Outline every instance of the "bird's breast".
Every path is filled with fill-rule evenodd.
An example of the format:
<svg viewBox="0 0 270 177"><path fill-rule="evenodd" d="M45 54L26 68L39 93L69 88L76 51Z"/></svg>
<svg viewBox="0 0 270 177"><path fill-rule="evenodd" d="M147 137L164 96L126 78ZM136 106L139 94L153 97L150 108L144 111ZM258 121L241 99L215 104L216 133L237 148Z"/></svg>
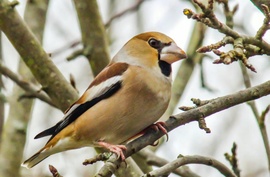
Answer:
<svg viewBox="0 0 270 177"><path fill-rule="evenodd" d="M77 132L77 137L89 142L89 140L96 141L100 140L114 144L119 144L124 142L144 129L157 121L163 114L166 110L170 99L171 87L170 81L166 79L162 80L146 70L134 68L130 67L124 76L121 88L112 96L101 101L88 110L80 117L80 121L75 122L76 129L80 131Z"/></svg>

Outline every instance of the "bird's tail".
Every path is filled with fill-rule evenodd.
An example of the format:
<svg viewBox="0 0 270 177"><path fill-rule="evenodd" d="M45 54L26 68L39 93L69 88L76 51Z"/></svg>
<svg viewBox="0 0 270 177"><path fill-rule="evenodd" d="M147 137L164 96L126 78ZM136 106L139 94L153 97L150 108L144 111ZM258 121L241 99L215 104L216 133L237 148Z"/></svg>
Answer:
<svg viewBox="0 0 270 177"><path fill-rule="evenodd" d="M28 169L33 167L42 161L46 158L51 155L45 148L42 148L42 149L28 159L21 164L21 166L28 168Z"/></svg>

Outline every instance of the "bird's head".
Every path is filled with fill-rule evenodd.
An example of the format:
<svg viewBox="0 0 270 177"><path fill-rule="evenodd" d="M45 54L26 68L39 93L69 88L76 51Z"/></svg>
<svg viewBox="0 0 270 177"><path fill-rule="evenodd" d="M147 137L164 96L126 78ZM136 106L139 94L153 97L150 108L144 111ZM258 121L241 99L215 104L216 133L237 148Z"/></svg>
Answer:
<svg viewBox="0 0 270 177"><path fill-rule="evenodd" d="M174 40L164 34L157 32L145 32L147 33L142 33L134 37L127 42L114 58L114 61L127 62L127 63L149 67L154 67L160 65L160 63L164 63L169 65L177 61L188 57L186 54L181 48L177 46Z"/></svg>

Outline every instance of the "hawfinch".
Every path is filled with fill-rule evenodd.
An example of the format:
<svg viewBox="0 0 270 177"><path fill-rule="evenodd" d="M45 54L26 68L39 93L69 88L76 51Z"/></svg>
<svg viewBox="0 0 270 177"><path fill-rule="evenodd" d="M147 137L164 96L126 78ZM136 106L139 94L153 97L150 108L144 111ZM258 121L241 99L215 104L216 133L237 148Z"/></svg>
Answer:
<svg viewBox="0 0 270 177"><path fill-rule="evenodd" d="M158 32L147 32L138 35L129 40L120 50L110 62L93 81L84 93L66 112L62 120L52 127L36 135L35 139L47 136L51 136L46 145L21 165L30 168L34 166L49 156L53 154L68 150L90 146L103 148L115 153L123 160L125 159L123 152L126 148L124 144L148 127L154 124L164 113L169 103L171 92L171 64L179 60L187 57L184 51L176 45L176 44L170 37ZM159 128L162 128L162 124L157 124Z"/></svg>

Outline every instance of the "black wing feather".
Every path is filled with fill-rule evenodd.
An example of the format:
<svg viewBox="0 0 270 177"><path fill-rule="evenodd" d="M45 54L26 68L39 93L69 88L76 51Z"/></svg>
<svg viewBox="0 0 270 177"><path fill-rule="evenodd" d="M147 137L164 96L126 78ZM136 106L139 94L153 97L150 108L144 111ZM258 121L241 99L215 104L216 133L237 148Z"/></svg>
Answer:
<svg viewBox="0 0 270 177"><path fill-rule="evenodd" d="M111 96L115 93L121 88L122 82L123 81L119 81L114 84L107 90L101 95L95 98L80 105L74 110L63 120L62 120L59 122L54 126L48 129L47 129L35 136L35 139L40 138L46 136L52 135L48 142L57 134L66 127L73 122L81 115L90 108L102 100L107 98Z"/></svg>
<svg viewBox="0 0 270 177"><path fill-rule="evenodd" d="M34 139L36 139L51 135L52 135L56 128L60 125L62 121L59 121L56 125L52 127L41 132L34 137Z"/></svg>

